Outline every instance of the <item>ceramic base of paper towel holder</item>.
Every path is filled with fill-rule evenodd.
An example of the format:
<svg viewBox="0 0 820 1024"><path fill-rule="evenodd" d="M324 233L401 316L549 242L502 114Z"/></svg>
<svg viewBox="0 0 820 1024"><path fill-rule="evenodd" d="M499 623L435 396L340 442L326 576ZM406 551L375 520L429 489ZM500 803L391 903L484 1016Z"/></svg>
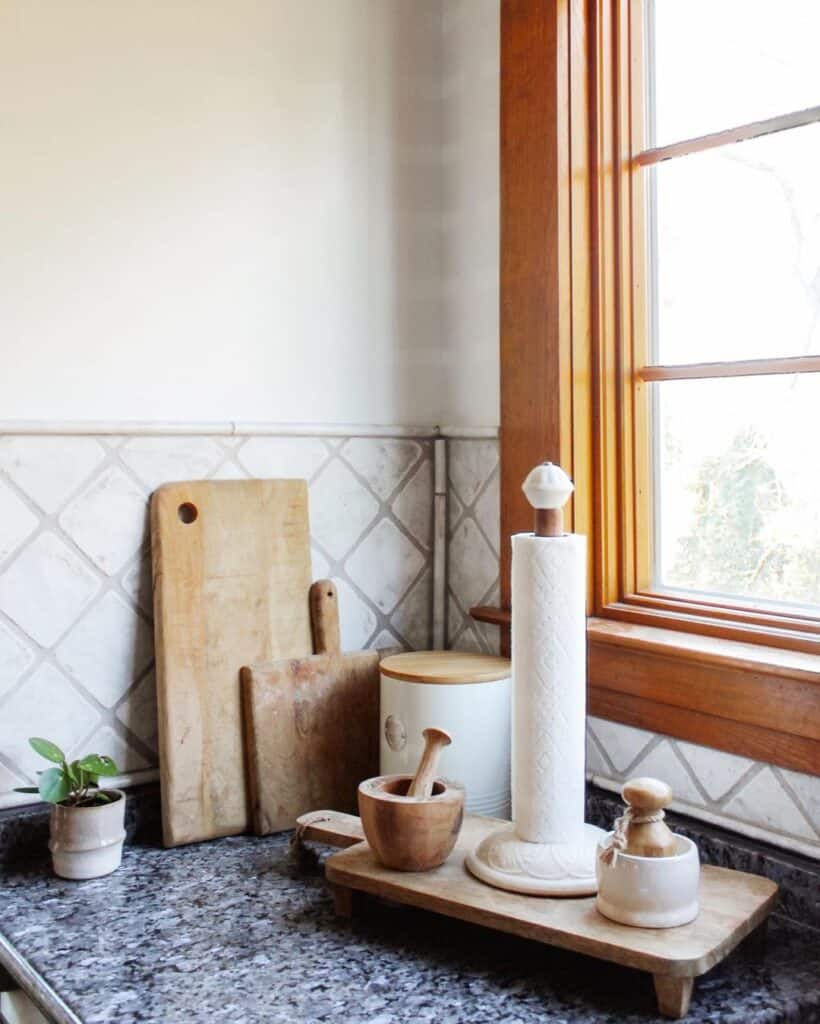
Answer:
<svg viewBox="0 0 820 1024"><path fill-rule="evenodd" d="M555 896L582 896L597 893L596 862L598 845L606 833L596 826L584 823L581 841L574 843L550 844L531 843L520 838L512 826L493 833L485 838L465 859L466 866L475 877L488 884L509 891L532 895Z"/></svg>

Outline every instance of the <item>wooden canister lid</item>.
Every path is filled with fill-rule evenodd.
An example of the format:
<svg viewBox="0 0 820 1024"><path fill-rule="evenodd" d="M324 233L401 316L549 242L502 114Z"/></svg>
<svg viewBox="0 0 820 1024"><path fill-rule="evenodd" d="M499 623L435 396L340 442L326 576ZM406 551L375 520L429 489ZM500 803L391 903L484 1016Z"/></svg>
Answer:
<svg viewBox="0 0 820 1024"><path fill-rule="evenodd" d="M391 655L380 662L380 669L382 674L391 678L412 682L447 685L490 682L508 678L511 673L511 662L506 658L469 652L449 651L424 651Z"/></svg>

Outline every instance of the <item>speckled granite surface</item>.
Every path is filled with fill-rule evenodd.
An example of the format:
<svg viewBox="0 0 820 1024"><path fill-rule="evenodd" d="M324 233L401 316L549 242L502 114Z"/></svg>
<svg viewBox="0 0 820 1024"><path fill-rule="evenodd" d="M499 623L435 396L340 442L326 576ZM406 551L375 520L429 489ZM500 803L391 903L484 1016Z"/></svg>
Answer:
<svg viewBox="0 0 820 1024"><path fill-rule="evenodd" d="M4 871L0 900L0 930L84 1024L169 1024L337 1021L374 1024L407 1022L527 1024L538 1021L633 1024L658 1020L650 976L413 910L373 902L354 924L337 920L321 874L296 867L288 854L288 836L263 838L241 837L167 851L146 845L129 847L121 870L108 878L76 884L54 878L43 861ZM820 1021L820 950L810 931L781 919L772 920L766 954L742 947L697 984L689 1021L758 1024Z"/></svg>

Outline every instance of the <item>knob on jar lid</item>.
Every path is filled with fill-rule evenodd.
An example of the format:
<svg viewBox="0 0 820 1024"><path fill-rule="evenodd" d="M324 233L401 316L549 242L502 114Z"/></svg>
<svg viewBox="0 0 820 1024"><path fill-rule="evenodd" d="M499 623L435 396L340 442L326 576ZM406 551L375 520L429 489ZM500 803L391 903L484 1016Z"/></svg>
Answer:
<svg viewBox="0 0 820 1024"><path fill-rule="evenodd" d="M622 790L622 794L625 802L633 807L654 811L659 810L667 806L672 802L673 794L671 787L665 782L649 777L641 777L627 781Z"/></svg>

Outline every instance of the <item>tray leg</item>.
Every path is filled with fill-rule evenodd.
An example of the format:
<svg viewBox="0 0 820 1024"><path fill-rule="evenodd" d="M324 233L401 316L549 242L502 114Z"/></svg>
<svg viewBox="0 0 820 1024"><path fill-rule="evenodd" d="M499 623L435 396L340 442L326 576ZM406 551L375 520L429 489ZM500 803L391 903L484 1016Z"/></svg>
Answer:
<svg viewBox="0 0 820 1024"><path fill-rule="evenodd" d="M674 977L666 975L656 974L653 978L659 1011L665 1016L673 1018L679 1018L685 1016L689 1008L695 978L689 977Z"/></svg>
<svg viewBox="0 0 820 1024"><path fill-rule="evenodd" d="M331 885L335 912L337 916L349 919L353 917L355 912L360 904L360 893L353 889L348 887L335 884Z"/></svg>

